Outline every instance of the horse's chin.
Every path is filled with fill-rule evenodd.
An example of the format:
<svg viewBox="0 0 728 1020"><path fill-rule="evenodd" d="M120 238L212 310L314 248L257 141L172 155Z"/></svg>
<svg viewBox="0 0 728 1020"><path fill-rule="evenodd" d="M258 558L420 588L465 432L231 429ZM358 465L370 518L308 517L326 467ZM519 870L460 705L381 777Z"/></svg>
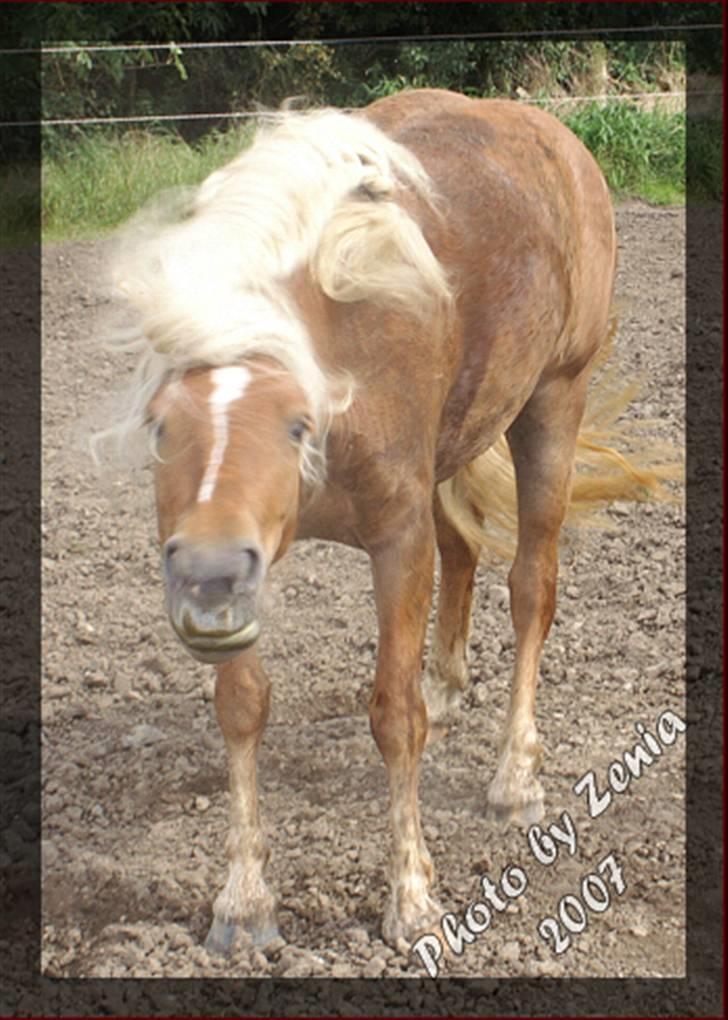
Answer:
<svg viewBox="0 0 728 1020"><path fill-rule="evenodd" d="M197 633L193 635L188 634L174 626L175 633L189 654L198 661L208 664L218 664L226 662L241 654L252 646L258 638L260 633L260 626L257 620L252 620L239 630L228 634L222 634L218 633L207 635Z"/></svg>

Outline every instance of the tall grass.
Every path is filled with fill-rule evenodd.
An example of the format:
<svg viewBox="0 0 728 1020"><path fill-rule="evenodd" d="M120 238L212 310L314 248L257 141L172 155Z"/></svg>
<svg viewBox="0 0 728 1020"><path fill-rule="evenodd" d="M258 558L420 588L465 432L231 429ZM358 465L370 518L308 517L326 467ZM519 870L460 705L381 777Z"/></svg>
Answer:
<svg viewBox="0 0 728 1020"><path fill-rule="evenodd" d="M95 236L113 229L160 190L181 185L194 185L249 143L251 127L236 127L225 133L210 133L192 146L175 135L133 131L118 135L92 134L64 147L54 147L44 160L42 170L42 230L46 241ZM593 104L562 118L595 155L616 198L632 196L660 203L680 203L685 199L686 142L684 115L641 110L622 102L601 106ZM722 156L720 131L707 126L704 131L695 129L691 135L690 166L698 197L718 201L722 195ZM22 168L4 171L0 177L0 235L5 241L22 232L23 226L32 220L34 181Z"/></svg>
<svg viewBox="0 0 728 1020"><path fill-rule="evenodd" d="M91 136L75 146L44 160L42 176L42 226L44 236L50 240L94 235L108 231L122 222L160 190L197 184L213 170L228 161L250 141L251 128L238 127L224 133L209 133L194 147L176 136L133 131L119 136Z"/></svg>
<svg viewBox="0 0 728 1020"><path fill-rule="evenodd" d="M686 140L685 117L681 114L642 110L622 101L602 106L594 103L562 118L597 159L611 189L617 197L635 196L659 203L679 203L685 199Z"/></svg>

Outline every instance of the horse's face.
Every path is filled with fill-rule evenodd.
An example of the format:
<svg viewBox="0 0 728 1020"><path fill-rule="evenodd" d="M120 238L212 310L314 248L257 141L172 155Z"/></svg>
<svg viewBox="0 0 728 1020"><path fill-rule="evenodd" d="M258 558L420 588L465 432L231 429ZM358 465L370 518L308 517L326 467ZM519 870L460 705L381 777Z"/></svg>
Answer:
<svg viewBox="0 0 728 1020"><path fill-rule="evenodd" d="M272 371L269 365L252 361L243 366L191 370L180 380L162 387L150 404L149 417L157 434L158 460L154 474L168 612L173 628L189 652L203 662L220 662L234 657L254 642L261 631L258 616L261 589L269 565L285 551L295 532L298 510L302 445L312 424L303 390L285 373Z"/></svg>

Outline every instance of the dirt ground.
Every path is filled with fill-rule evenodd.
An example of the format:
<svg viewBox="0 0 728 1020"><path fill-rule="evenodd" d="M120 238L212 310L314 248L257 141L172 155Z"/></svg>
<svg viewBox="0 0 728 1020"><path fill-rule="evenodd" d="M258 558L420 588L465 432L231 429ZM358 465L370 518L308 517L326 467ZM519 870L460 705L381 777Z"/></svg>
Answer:
<svg viewBox="0 0 728 1020"><path fill-rule="evenodd" d="M43 460L43 971L61 977L422 976L422 962L384 944L380 934L389 841L385 771L370 735L366 706L374 669L377 635L369 569L364 554L316 541L295 547L272 576L261 650L273 681L273 708L260 755L262 810L271 848L269 878L278 895L281 938L263 951L241 943L229 959L210 957L201 945L210 921L212 900L225 878L228 799L224 750L211 703L214 669L194 663L175 641L163 612L150 469L97 477L82 449L78 421L118 384L126 365L99 350L96 324L104 303L98 287L101 244L75 243L48 247L44 256ZM566 533L563 545L559 605L543 663L537 715L546 754L541 778L548 798L544 827L568 812L577 834L577 849L548 867L534 859L524 829L497 830L486 823L483 810L507 703L513 652L504 563L483 562L478 576L472 639L472 685L456 727L424 754L421 785L422 824L437 870L436 893L444 909L461 918L488 874L497 883L505 866L520 865L529 887L442 971L449 976L681 977L685 970L684 736L678 738L596 818L571 788L592 769L600 792L607 788L607 768L639 741L638 723L654 734L662 712L684 713L684 518L680 504L616 505L609 510L613 531ZM684 425L684 213L632 203L618 209L621 262L618 293L627 300L616 346L624 371L645 381L630 417L651 420L651 435L681 445ZM586 927L561 954L538 931L565 896L582 898L582 882L610 853L622 869L624 890L607 881L608 906L588 911ZM569 899L563 909L578 921L578 907Z"/></svg>

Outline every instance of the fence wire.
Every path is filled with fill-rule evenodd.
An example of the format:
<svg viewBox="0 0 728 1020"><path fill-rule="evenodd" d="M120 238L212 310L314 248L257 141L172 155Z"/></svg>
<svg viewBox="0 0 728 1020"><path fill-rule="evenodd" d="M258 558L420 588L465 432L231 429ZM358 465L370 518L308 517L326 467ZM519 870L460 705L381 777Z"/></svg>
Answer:
<svg viewBox="0 0 728 1020"><path fill-rule="evenodd" d="M602 28L535 30L530 31L435 34L416 34L405 36L336 37L327 39L263 40L247 40L180 43L176 42L143 44L99 44L91 45L70 43L55 46L15 49L0 49L0 55L63 54L152 50L169 51L173 48L180 51L198 49L303 46L319 45L334 46L364 44L483 40L492 39L523 39L588 37L597 39L602 36L625 34L677 33L722 29L722 23L707 23L702 25L606 27Z"/></svg>
<svg viewBox="0 0 728 1020"><path fill-rule="evenodd" d="M371 44L387 45L416 42L440 42L521 39L540 39L558 37L598 38L603 35L696 32L723 28L719 22L696 25L558 30L539 30L520 32L494 32L318 39L266 40L245 40L177 43L81 44L72 43L21 49L0 49L0 55L33 54L71 56L82 53L110 53L128 51L161 51L177 56L183 56L185 51L206 50ZM0 121L0 128L95 126L118 124L155 124L212 120L240 121L265 119L277 115L257 110L213 111L189 113L43 119L20 121ZM543 106L585 103L626 102L644 99L660 101L671 99L685 100L685 91L651 92L542 97L518 96L517 101ZM693 96L719 96L717 91L691 92Z"/></svg>
<svg viewBox="0 0 728 1020"><path fill-rule="evenodd" d="M144 123L161 123L165 122L224 119L229 120L263 120L267 118L275 119L278 115L275 111L264 111L216 112L146 115L94 118L67 118L33 121L1 121L0 127L67 126ZM685 91L666 91L662 92L651 92L573 96L555 96L544 98L524 98L518 97L516 101L531 105L549 105L560 106L564 104L597 102L632 101L640 99L661 99L677 98L684 102L686 95ZM691 96L717 96L721 94L716 91L690 92ZM344 112L351 113L357 108L342 108Z"/></svg>

